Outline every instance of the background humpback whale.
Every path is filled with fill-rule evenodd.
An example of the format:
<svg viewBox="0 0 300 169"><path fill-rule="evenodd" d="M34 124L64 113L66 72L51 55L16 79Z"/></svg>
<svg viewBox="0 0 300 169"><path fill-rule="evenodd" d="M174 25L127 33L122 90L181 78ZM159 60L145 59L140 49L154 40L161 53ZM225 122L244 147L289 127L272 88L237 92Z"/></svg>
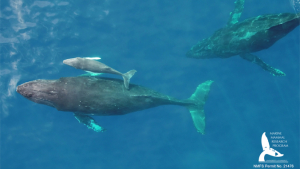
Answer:
<svg viewBox="0 0 300 169"><path fill-rule="evenodd" d="M300 24L300 15L290 13L286 13L263 15L247 19L241 22L238 22L238 18L239 19L243 10L244 0L238 0L234 3L236 4L235 9L231 14L231 16L227 24L227 26L218 30L210 37L202 40L195 45L187 52L186 56L188 57L200 59L215 58L217 57L222 58L227 58L232 56L239 55L244 59L249 61L255 63L260 66L265 70L268 71L275 76L283 76L286 74L281 71L272 67L265 63L259 58L251 53L266 49L273 45L277 41L286 35L290 32Z"/></svg>
<svg viewBox="0 0 300 169"><path fill-rule="evenodd" d="M17 87L17 92L24 96L26 98L34 102L47 105L55 108L60 111L68 111L73 112L76 119L90 128L98 132L106 130L97 124L95 120L90 115L106 116L115 115L121 115L158 106L163 105L178 105L187 107L191 114L195 126L198 132L204 134L205 124L205 116L203 108L209 92L212 81L207 81L199 85L193 95L189 98L185 100L179 100L138 85L131 84L130 90L126 90L123 85L121 80L107 78L85 77L66 77L56 80L36 80L25 83Z"/></svg>

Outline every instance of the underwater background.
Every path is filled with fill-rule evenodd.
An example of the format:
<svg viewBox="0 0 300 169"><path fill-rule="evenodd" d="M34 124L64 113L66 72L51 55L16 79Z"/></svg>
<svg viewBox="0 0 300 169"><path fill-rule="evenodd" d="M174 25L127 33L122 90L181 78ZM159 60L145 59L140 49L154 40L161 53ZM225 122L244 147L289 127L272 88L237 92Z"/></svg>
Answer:
<svg viewBox="0 0 300 169"><path fill-rule="evenodd" d="M176 169L223 168L221 169L252 168L259 164L258 157L262 151L261 138L265 131L270 140L270 132L281 132L287 142L288 147L271 147L283 154L280 158L265 156L269 160L285 160L295 168L300 168L299 111L299 77L300 34L299 26L268 49L254 53L267 63L285 72L285 77L274 77L256 65L244 60L237 56L225 59L220 58L200 60L185 57L186 52L201 39L209 37L217 30L225 26L229 18L229 14L234 8L234 0L137 0L123 1L113 0L81 1L77 0L49 1L19 0L2 0L0 7L0 62L0 86L1 106L0 169L30 169L34 168L53 169L80 169L84 168L115 169L127 168L164 169L169 168ZM28 81L39 79L56 79L69 76L77 76L85 72L63 64L64 59L76 57L97 57L101 57L100 61L123 73L135 68L138 72L131 78L131 83L138 84L179 99L186 99L193 93L198 85L207 80L214 81L204 109L206 114L206 135L197 133L188 110L179 106L162 106L121 116L94 116L100 125L106 128L107 132L97 133L78 123L71 112L60 112L53 108L29 101L15 91L16 86ZM240 20L264 14L289 12L296 13L289 0L246 0L245 7ZM114 75L103 75L108 77L121 78Z"/></svg>

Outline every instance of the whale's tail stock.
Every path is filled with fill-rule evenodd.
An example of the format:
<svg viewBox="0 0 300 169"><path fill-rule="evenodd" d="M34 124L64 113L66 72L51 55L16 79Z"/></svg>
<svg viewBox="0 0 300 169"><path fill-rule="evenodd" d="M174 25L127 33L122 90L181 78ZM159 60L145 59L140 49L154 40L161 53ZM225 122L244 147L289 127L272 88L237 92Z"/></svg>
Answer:
<svg viewBox="0 0 300 169"><path fill-rule="evenodd" d="M197 130L197 132L199 132L203 134L205 133L205 118L204 107L208 94L210 90L210 87L213 82L214 81L209 80L199 85L196 90L192 95L191 97L186 100L194 103L194 104L186 106L189 110L191 114L194 124Z"/></svg>

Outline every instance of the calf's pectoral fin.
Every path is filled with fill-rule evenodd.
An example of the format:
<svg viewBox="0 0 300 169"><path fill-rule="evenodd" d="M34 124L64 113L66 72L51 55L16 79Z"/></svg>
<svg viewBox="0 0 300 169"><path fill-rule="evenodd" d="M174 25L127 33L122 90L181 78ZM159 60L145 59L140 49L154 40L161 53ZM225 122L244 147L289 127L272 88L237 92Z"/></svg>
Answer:
<svg viewBox="0 0 300 169"><path fill-rule="evenodd" d="M98 76L102 74L103 73L96 73L89 71L84 71L88 73L80 75L78 76L94 76L92 77L97 76Z"/></svg>
<svg viewBox="0 0 300 169"><path fill-rule="evenodd" d="M272 67L264 62L259 58L256 56L249 53L244 53L246 54L240 54L240 58L241 57L246 60L256 64L263 68L265 70L269 72L274 76L285 76L286 74L278 69Z"/></svg>
<svg viewBox="0 0 300 169"><path fill-rule="evenodd" d="M90 129L92 129L97 132L102 132L106 130L107 129L105 129L99 125L97 123L93 118L87 115L83 115L74 113L75 118L81 123L82 123L88 127Z"/></svg>

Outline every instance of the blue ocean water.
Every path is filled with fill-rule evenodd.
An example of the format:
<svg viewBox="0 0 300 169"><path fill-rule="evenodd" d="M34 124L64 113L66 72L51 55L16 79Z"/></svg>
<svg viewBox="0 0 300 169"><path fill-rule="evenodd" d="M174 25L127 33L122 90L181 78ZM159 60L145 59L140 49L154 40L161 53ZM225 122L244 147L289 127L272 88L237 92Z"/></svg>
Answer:
<svg viewBox="0 0 300 169"><path fill-rule="evenodd" d="M103 169L135 168L156 169L183 169L215 168L219 169L252 168L265 163L258 163L258 157L262 152L261 137L265 131L270 142L272 132L280 132L286 142L287 147L271 147L285 155L281 157L266 156L266 160L285 160L289 162L280 164L295 168L300 168L299 111L299 47L300 35L298 27L268 49L254 53L267 63L285 72L287 77L275 77L264 71L259 67L244 60L237 56L226 59L217 59L198 60L185 57L185 53L200 40L213 34L216 30L225 26L229 17L229 13L234 9L234 0L179 0L169 1L165 0L125 1L108 0L90 1L67 0L61 1L8 0L0 2L0 39L1 65L0 69L1 117L1 141L0 168L7 169L21 168L66 169L98 168ZM131 80L131 83L141 85L180 99L186 99L193 93L198 85L207 80L214 81L204 109L206 114L206 135L197 133L187 108L177 106L162 106L121 116L93 117L108 130L103 133L97 133L78 123L71 112L60 112L53 108L31 102L15 92L16 86L25 82L37 79L56 79L63 77L80 75L84 72L65 65L62 62L65 58L99 56L102 62L122 72L134 69L138 71ZM288 12L295 13L290 1L274 0L246 0L241 20L263 14ZM120 76L104 75L115 78Z"/></svg>

